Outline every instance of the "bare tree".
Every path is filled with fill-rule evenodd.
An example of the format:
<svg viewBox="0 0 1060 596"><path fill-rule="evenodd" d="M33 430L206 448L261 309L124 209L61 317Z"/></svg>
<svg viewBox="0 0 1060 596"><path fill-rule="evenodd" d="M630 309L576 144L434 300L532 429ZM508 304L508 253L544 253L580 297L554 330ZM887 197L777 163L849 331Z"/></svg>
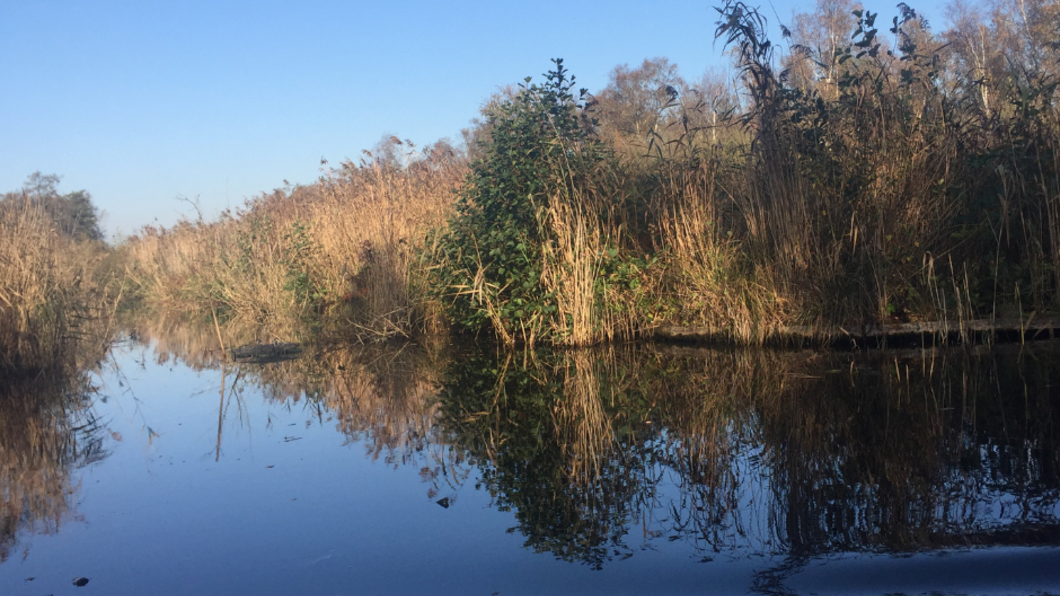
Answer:
<svg viewBox="0 0 1060 596"><path fill-rule="evenodd" d="M861 4L853 0L817 0L814 13L796 13L789 31L793 44L793 52L787 58L784 66L793 84L809 89L816 89L826 97L834 97L837 92L836 83L840 70L839 51L849 44L850 36L856 22L853 12L861 8Z"/></svg>
<svg viewBox="0 0 1060 596"><path fill-rule="evenodd" d="M957 67L963 72L963 78L970 81L974 87L972 91L977 99L985 115L989 117L993 108L993 98L994 82L1000 56L1000 48L997 44L997 40L984 16L981 6L973 4L965 0L955 0L946 7L946 16L950 23L950 27L944 34L944 39L948 42Z"/></svg>
<svg viewBox="0 0 1060 596"><path fill-rule="evenodd" d="M608 85L594 97L597 102L595 109L602 132L607 136L629 136L643 139L665 123L664 109L676 103L680 95L680 89L688 87L678 74L676 65L670 63L667 58L659 57L645 60L639 67L631 69L628 65L619 65L611 71Z"/></svg>

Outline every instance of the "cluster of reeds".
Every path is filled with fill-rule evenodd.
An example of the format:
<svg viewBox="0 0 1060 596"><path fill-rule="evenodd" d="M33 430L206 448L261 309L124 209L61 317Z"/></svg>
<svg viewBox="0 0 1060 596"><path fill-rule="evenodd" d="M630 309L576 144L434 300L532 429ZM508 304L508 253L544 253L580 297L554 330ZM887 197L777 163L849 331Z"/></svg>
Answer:
<svg viewBox="0 0 1060 596"><path fill-rule="evenodd" d="M1020 305L1039 310L1060 306L1060 293L1051 266L1060 235L1050 211L1060 195L1060 171L1056 167L1056 150L1060 145L1057 99L1058 64L1011 61L1003 80L976 80L961 65L943 36L934 36L914 10L902 4L886 42L871 11L854 10L846 16L847 40L823 54L797 44L778 69L773 45L765 38L763 17L739 1L722 7L718 33L735 52L748 103L737 120L752 135L743 161L733 163L737 176L726 181L727 194L741 216L732 230L757 271L765 272L799 321L826 329L846 325L877 324L898 318L938 319L963 310L974 316L995 317L1001 309ZM998 102L992 111L983 111L979 96L985 85ZM1041 50L1060 42L1055 35L1034 40ZM815 73L799 77L809 67Z"/></svg>
<svg viewBox="0 0 1060 596"><path fill-rule="evenodd" d="M72 372L83 364L82 350L88 343L94 348L105 341L107 323L116 297L109 294L103 245L95 239L81 238L66 232L44 203L25 192L14 192L0 197L0 374L15 376Z"/></svg>
<svg viewBox="0 0 1060 596"><path fill-rule="evenodd" d="M133 293L148 309L206 319L253 321L280 336L298 335L307 322L345 328L363 337L411 336L434 323L434 307L426 301L418 257L427 230L443 221L452 204L451 193L464 176L464 159L444 143L418 151L409 143L393 138L384 144L391 153L377 157L367 152L360 162L345 161L339 169L328 169L317 183L262 195L249 201L241 211L224 214L217 222L185 221L170 229L146 228L123 245Z"/></svg>

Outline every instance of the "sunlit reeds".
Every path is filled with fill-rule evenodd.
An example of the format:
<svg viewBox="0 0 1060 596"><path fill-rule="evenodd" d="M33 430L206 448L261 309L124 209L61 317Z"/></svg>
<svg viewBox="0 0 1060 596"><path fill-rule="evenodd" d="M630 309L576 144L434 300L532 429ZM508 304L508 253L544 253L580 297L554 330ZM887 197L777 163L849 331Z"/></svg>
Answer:
<svg viewBox="0 0 1060 596"><path fill-rule="evenodd" d="M647 335L660 326L696 326L703 336L754 345L778 338L833 340L854 330L924 322L964 329L964 321L1039 313L1060 308L1060 121L1056 99L1060 76L1052 62L1027 59L1058 46L1060 40L1046 27L1021 30L999 20L990 24L1024 52L1007 64L1000 51L968 72L958 24L936 35L910 7L901 4L891 39L885 41L864 11L845 13L826 57L801 41L783 56L768 38L763 16L738 1L724 4L716 33L735 52L733 75L710 74L697 87L683 82L667 59L657 58L634 70L622 65L596 96L578 95L560 59L543 86L532 82L487 101L479 127L467 134L474 163L443 143L421 150L393 137L359 161L326 170L318 183L261 195L215 222L184 222L168 230L146 229L126 243L132 294L154 310L254 321L286 339L324 328L363 340L436 336L453 327L506 344L582 346ZM792 35L809 35L812 28L799 26Z"/></svg>
<svg viewBox="0 0 1060 596"><path fill-rule="evenodd" d="M435 326L435 308L426 300L418 257L427 230L443 221L451 205L453 188L463 179L463 159L443 144L420 151L394 138L386 144L407 147L399 159L377 159L369 153L359 164L348 160L338 169L328 169L317 184L264 194L252 200L238 213L224 215L216 222L186 221L170 229L146 228L123 245L134 292L143 306L157 312L179 313L209 319L215 311L223 320L238 318L261 325L275 335L293 339L306 331L308 321L326 321L330 327L364 338L410 337Z"/></svg>
<svg viewBox="0 0 1060 596"><path fill-rule="evenodd" d="M76 239L61 232L57 223L42 206L26 196L13 193L0 201L0 375L39 374L43 372L67 373L84 364L80 351L87 347L94 355L106 340L106 328L116 297L105 291L109 278L101 245L97 241Z"/></svg>

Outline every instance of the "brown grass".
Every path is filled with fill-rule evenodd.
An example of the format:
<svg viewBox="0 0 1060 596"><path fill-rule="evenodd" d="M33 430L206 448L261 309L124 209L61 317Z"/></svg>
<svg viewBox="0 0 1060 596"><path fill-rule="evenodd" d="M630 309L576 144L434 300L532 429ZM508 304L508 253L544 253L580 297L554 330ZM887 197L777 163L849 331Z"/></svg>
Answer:
<svg viewBox="0 0 1060 596"><path fill-rule="evenodd" d="M27 198L15 195L0 201L0 370L20 374L48 371L71 371L81 364L77 347L84 342L96 344L105 342L106 324L113 307L105 291L104 256L101 245L92 241L78 241L60 233L51 217Z"/></svg>
<svg viewBox="0 0 1060 596"><path fill-rule="evenodd" d="M362 338L411 337L436 326L436 307L426 301L417 253L422 249L426 231L444 222L452 202L452 191L464 177L464 159L443 144L419 151L395 138L388 143L408 149L398 161L375 159L369 152L360 163L346 162L338 169L329 169L317 184L262 195L248 202L244 209L212 223L186 221L170 229L147 228L125 243L129 274L138 295L151 310L209 318L215 309L223 318L253 321L279 337L294 338L304 331L306 320L321 320Z"/></svg>

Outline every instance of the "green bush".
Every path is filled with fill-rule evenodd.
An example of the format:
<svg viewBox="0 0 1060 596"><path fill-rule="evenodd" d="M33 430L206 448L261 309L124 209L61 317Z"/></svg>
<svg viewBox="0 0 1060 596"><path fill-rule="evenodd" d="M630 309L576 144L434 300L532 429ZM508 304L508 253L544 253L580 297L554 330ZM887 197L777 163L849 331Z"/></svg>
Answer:
<svg viewBox="0 0 1060 596"><path fill-rule="evenodd" d="M548 334L547 321L558 311L554 293L543 284L544 245L552 240L544 216L556 196L572 197L581 180L602 159L582 112L586 90L582 89L577 100L573 94L574 77L569 76L560 59L554 59L555 69L547 73L544 85L531 84L529 76L515 97L499 104L486 116L490 139L481 144L482 157L473 163L467 180L456 201L455 215L437 239L437 265L434 269L433 291L442 299L456 328L473 331L489 327L499 336L513 340Z"/></svg>

